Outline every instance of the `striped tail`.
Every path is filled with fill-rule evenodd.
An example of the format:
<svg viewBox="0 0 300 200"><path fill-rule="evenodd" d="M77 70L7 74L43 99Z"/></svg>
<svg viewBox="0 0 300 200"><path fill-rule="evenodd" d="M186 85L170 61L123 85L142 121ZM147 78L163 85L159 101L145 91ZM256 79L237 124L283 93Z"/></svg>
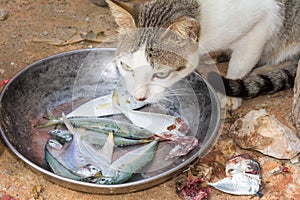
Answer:
<svg viewBox="0 0 300 200"><path fill-rule="evenodd" d="M214 72L209 73L208 78L208 82L217 90L224 93L224 90L227 96L236 97L246 99L253 98L262 95L270 94L293 87L294 85L297 69L297 65L291 65L288 67L283 69L279 69L272 71L270 71L264 74L251 75L251 74L243 79L239 79L235 80L225 78L220 76L218 73Z"/></svg>

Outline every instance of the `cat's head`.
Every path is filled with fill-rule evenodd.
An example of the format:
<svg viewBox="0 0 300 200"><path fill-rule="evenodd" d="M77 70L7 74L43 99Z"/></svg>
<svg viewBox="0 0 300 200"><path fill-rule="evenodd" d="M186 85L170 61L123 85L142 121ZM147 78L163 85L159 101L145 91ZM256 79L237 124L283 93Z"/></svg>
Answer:
<svg viewBox="0 0 300 200"><path fill-rule="evenodd" d="M124 77L128 91L139 101L155 102L163 96L165 91L176 82L191 73L197 65L198 59L198 43L200 32L200 26L198 22L199 6L197 2L191 1L185 3L181 0L158 0L141 5L135 5L131 7L119 1L106 0L117 23L119 32L117 52L117 65L120 72Z"/></svg>

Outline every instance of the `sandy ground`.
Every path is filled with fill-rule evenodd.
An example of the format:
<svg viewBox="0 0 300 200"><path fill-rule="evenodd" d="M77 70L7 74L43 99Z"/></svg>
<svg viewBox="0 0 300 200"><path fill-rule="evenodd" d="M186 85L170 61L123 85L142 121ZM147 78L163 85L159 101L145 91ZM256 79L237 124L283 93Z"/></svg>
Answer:
<svg viewBox="0 0 300 200"><path fill-rule="evenodd" d="M96 47L115 47L114 36L116 32L116 26L107 8L98 7L86 0L0 0L0 7L9 13L6 17L2 10L0 14L3 18L0 22L0 81L10 78L23 68L33 62L51 55L71 50ZM213 180L216 180L224 175L224 164L226 160L235 155L247 152L260 162L264 176L263 180L265 184L265 196L261 199L300 199L300 189L299 164L292 164L288 161L272 159L255 152L242 150L233 144L232 140L228 135L228 128L237 117L242 116L253 109L265 108L269 113L274 115L281 121L287 125L292 126L290 119L292 89L269 96L265 96L244 102L241 108L228 116L219 139L211 153L202 159L201 163L206 164L213 167ZM47 200L70 199L146 199L180 199L175 190L175 178L167 182L147 190L135 193L123 195L97 195L87 194L70 190L52 183L32 171L22 162L13 155L1 142L0 145L0 200L7 199L8 195L17 199L43 199ZM211 199L258 199L258 197L241 197L224 194L213 189ZM91 31L99 35L98 42L90 42L86 41L78 42L73 41L81 34L85 35ZM288 167L286 172L272 173L282 166Z"/></svg>

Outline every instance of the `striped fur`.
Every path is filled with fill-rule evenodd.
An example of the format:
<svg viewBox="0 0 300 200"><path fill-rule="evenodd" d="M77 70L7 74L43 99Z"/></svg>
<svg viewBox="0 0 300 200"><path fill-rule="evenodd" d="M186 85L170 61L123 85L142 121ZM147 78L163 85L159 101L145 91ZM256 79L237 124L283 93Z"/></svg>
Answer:
<svg viewBox="0 0 300 200"><path fill-rule="evenodd" d="M119 37L117 53L121 60L125 51L133 54L138 51L142 51L153 69L159 69L159 67L167 66L178 72L183 73L182 69L187 68L186 57L194 61L196 56L203 55L202 48L210 52L228 50L232 52L227 76L222 78L227 96L239 97L247 99L266 94L270 94L293 86L298 62L300 58L300 0L232 0L228 1L218 0L154 0L142 5L137 6L132 9L128 9L116 0L107 0L112 10L117 22L122 29L122 23L135 22L127 26L123 26L123 30L127 30L130 26L134 32ZM192 36L194 40L184 39L164 38L161 29L167 30L171 29L173 24L185 19L188 24L193 19L199 24L199 32L192 22L188 28L195 33L199 33L196 38L193 34L186 34ZM209 77L210 82L216 89L220 87L215 80L218 76L212 72ZM184 76L173 76L172 83ZM125 14L117 14L123 9ZM180 27L175 32L180 35ZM124 21L118 23L119 17ZM126 20L126 15L131 16ZM132 84L128 80L127 85ZM189 69L186 73L193 71ZM170 81L165 78L165 82Z"/></svg>
<svg viewBox="0 0 300 200"><path fill-rule="evenodd" d="M282 69L271 70L267 72L260 74L250 74L243 79L238 79L234 80L225 78L214 72L210 73L208 77L209 82L216 90L221 91L225 91L227 96L236 97L246 99L253 98L261 95L272 94L282 90L288 89L294 87L294 81L296 76L297 68L297 61L292 62L285 62L284 64L286 67ZM222 80L224 85L220 84L220 79Z"/></svg>

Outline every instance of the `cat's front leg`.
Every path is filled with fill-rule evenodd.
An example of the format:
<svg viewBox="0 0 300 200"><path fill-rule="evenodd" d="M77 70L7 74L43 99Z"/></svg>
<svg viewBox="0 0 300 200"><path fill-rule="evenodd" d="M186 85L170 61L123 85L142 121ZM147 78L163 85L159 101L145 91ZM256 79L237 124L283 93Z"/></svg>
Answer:
<svg viewBox="0 0 300 200"><path fill-rule="evenodd" d="M265 45L270 35L265 33L269 33L268 29L270 21L269 17L265 17L250 31L240 39L232 44L232 51L231 58L229 64L227 73L226 78L233 79L242 79L251 72L256 65L260 59ZM242 102L242 99L238 98L231 97L227 97L227 101L226 105L228 109L233 110L239 108Z"/></svg>

